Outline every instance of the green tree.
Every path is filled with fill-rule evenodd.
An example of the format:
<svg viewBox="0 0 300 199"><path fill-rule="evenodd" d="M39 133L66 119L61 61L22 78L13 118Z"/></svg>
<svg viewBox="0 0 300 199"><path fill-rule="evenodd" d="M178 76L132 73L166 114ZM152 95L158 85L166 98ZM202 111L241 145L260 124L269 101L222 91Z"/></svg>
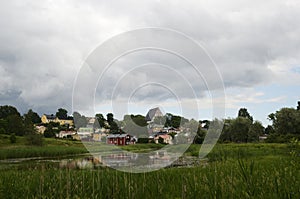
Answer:
<svg viewBox="0 0 300 199"><path fill-rule="evenodd" d="M229 129L231 140L234 142L247 142L248 138L248 134L250 127L252 123L252 121L248 118L243 117L239 117L235 119L231 122Z"/></svg>
<svg viewBox="0 0 300 199"><path fill-rule="evenodd" d="M86 127L87 123L87 120L85 116L80 114L81 113L75 112L74 111L73 116L75 127L75 128L79 129L81 127Z"/></svg>
<svg viewBox="0 0 300 199"><path fill-rule="evenodd" d="M8 117L9 116L14 115L21 116L21 115L15 107L6 105L4 106L0 106L0 119L4 119Z"/></svg>
<svg viewBox="0 0 300 199"><path fill-rule="evenodd" d="M6 119L0 119L0 129L4 130L0 132L2 133L0 134L4 134L8 133L8 123Z"/></svg>
<svg viewBox="0 0 300 199"><path fill-rule="evenodd" d="M103 114L98 113L98 114L95 115L96 118L100 127L103 128L107 127L106 126L105 124L106 120L103 115Z"/></svg>
<svg viewBox="0 0 300 199"><path fill-rule="evenodd" d="M33 109L29 109L29 111L23 116L26 117L30 118L31 122L34 124L36 124L41 123L41 119L40 116L35 112L31 110Z"/></svg>
<svg viewBox="0 0 300 199"><path fill-rule="evenodd" d="M167 113L165 117L166 117L165 127L170 127L179 128L182 124L183 126L186 122L190 121L189 120L183 117L176 115L172 115L171 113Z"/></svg>
<svg viewBox="0 0 300 199"><path fill-rule="evenodd" d="M8 127L8 131L10 134L14 134L20 136L21 136L25 134L24 129L23 121L20 115L10 115L6 118L7 120Z"/></svg>
<svg viewBox="0 0 300 199"><path fill-rule="evenodd" d="M56 113L56 117L58 117L60 119L67 119L68 118L68 114L67 116L68 111L65 109L61 108L60 107Z"/></svg>
<svg viewBox="0 0 300 199"><path fill-rule="evenodd" d="M158 116L154 118L153 123L157 125L165 125L166 121L166 116Z"/></svg>
<svg viewBox="0 0 300 199"><path fill-rule="evenodd" d="M256 121L252 124L251 124L248 134L247 142L255 142L259 141L259 136L264 134L264 128L261 122L257 121Z"/></svg>
<svg viewBox="0 0 300 199"><path fill-rule="evenodd" d="M224 122L224 124L221 135L220 136L219 142L232 142L231 137L231 127L232 121L235 119L225 119Z"/></svg>
<svg viewBox="0 0 300 199"><path fill-rule="evenodd" d="M131 118L133 122L137 125L141 127L143 127L147 126L147 122L145 116L139 115L131 115Z"/></svg>
<svg viewBox="0 0 300 199"><path fill-rule="evenodd" d="M24 117L24 134L28 135L31 134L35 134L36 132L36 130L32 121L34 119L32 118L33 116L30 112L29 114L25 114Z"/></svg>
<svg viewBox="0 0 300 199"><path fill-rule="evenodd" d="M141 115L126 115L125 117L124 115L124 119L123 123L124 123L123 131L131 135L136 136L140 138L141 137L148 137L148 133L147 124L145 117Z"/></svg>
<svg viewBox="0 0 300 199"><path fill-rule="evenodd" d="M49 138L55 137L56 132L53 128L53 124L51 123L50 122L47 126L47 128L44 133L44 137Z"/></svg>
<svg viewBox="0 0 300 199"><path fill-rule="evenodd" d="M264 133L269 135L275 133L275 131L272 125L268 125L265 129L265 132Z"/></svg>
<svg viewBox="0 0 300 199"><path fill-rule="evenodd" d="M275 113L272 113L267 117L272 121L275 132L276 133L284 135L290 134L294 134L295 135L300 134L300 111L297 110L293 108L283 108L281 109Z"/></svg>
<svg viewBox="0 0 300 199"><path fill-rule="evenodd" d="M238 117L242 117L247 118L252 121L253 121L253 117L251 116L246 108L240 108L238 113Z"/></svg>
<svg viewBox="0 0 300 199"><path fill-rule="evenodd" d="M117 124L114 120L113 114L112 113L108 113L107 116L107 121L109 125L110 133L115 134L122 133L119 128Z"/></svg>

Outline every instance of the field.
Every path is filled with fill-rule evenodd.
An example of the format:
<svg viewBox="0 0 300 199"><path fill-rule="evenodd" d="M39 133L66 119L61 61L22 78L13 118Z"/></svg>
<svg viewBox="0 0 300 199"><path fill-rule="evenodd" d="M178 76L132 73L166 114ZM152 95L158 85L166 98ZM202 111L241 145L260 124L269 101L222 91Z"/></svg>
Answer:
<svg viewBox="0 0 300 199"><path fill-rule="evenodd" d="M293 144L229 144L217 145L212 152L208 155L208 159L202 165L194 167L168 168L149 173L131 174L133 173L123 173L109 168L87 169L83 170L75 169L59 169L55 164L45 163L22 165L10 167L0 167L0 198L300 198L300 152L299 145L295 143ZM199 145L192 145L185 155L196 155L199 150ZM138 144L137 148L144 148L146 147ZM129 150L137 150L132 145Z"/></svg>
<svg viewBox="0 0 300 199"><path fill-rule="evenodd" d="M20 158L43 157L56 157L66 155L79 154L88 152L80 141L72 141L62 140L50 138L44 139L44 143L42 147L40 146L30 146L26 145L25 138L17 136L17 142L13 144L10 143L8 135L0 135L0 160L14 158Z"/></svg>

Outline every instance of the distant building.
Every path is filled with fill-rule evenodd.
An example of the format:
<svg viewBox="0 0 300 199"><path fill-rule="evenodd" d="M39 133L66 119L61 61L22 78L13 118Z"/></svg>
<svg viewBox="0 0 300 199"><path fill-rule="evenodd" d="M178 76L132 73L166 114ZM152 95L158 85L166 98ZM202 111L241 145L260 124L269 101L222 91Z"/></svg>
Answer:
<svg viewBox="0 0 300 199"><path fill-rule="evenodd" d="M60 131L57 135L56 133L56 137L61 138L73 138L74 135L76 135L76 131Z"/></svg>
<svg viewBox="0 0 300 199"><path fill-rule="evenodd" d="M107 135L104 133L100 132L96 132L94 133L93 133L92 137L93 135L93 141L98 141L98 142L103 140L103 138L104 140Z"/></svg>
<svg viewBox="0 0 300 199"><path fill-rule="evenodd" d="M43 115L42 115L41 119L42 123L46 124L52 122L59 123L61 125L66 125L73 126L74 124L73 119L60 119L53 114L49 115L45 114Z"/></svg>
<svg viewBox="0 0 300 199"><path fill-rule="evenodd" d="M162 140L163 138L163 143L168 144L173 144L172 140L172 136L171 136L167 134L157 134L154 138L155 143L158 144L159 142L160 137Z"/></svg>
<svg viewBox="0 0 300 199"><path fill-rule="evenodd" d="M39 125L35 126L36 129L38 134L44 134L44 133L46 129L46 127L41 125Z"/></svg>
<svg viewBox="0 0 300 199"><path fill-rule="evenodd" d="M131 135L127 134L111 134L107 136L106 141L107 139L107 144L122 145L124 145L135 144L136 140Z"/></svg>
<svg viewBox="0 0 300 199"><path fill-rule="evenodd" d="M93 128L81 127L80 127L77 132L77 134L80 138L81 139L86 139L84 140L91 138L93 133L94 133L94 132Z"/></svg>
<svg viewBox="0 0 300 199"><path fill-rule="evenodd" d="M147 122L153 122L154 118L159 116L163 116L163 114L157 106L156 108L150 109L147 114L145 119L146 119Z"/></svg>

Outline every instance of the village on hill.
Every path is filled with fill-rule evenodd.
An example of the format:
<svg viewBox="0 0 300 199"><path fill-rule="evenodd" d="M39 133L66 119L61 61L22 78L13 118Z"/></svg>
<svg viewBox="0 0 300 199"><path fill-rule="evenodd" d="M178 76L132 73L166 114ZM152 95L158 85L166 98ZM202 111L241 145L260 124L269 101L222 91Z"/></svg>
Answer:
<svg viewBox="0 0 300 199"><path fill-rule="evenodd" d="M114 119L112 113L107 114L107 118L106 120L102 114L98 114L94 117L85 117L76 112L72 116L59 117L59 114L43 114L41 117L41 123L34 125L38 133L46 136L55 136L56 138L78 140L96 142L103 142L108 144L121 145L126 145L138 143L150 143L173 144L179 141L175 138L181 135L187 141L192 141L193 138L189 128L179 124L190 122L186 119L178 116L174 116L169 113L164 115L158 107L149 110L146 116L138 115L125 115L123 121L118 121ZM60 109L60 111L65 111L64 109ZM52 135L48 135L51 131ZM196 122L193 119L192 122Z"/></svg>

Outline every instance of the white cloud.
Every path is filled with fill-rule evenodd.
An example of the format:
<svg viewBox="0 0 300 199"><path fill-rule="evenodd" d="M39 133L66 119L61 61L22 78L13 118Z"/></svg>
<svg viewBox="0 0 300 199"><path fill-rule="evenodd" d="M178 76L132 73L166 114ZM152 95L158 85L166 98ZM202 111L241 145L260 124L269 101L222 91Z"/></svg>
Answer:
<svg viewBox="0 0 300 199"><path fill-rule="evenodd" d="M80 1L36 1L30 0L20 1L14 0L0 2L0 24L1 28L0 37L0 103L20 103L20 106L37 108L40 112L53 110L54 107L65 106L70 110L71 104L73 83L83 61L91 51L104 41L112 36L134 28L147 27L151 26L171 28L185 33L204 45L219 67L226 87L239 88L253 88L258 85L276 82L280 84L294 85L299 83L299 73L291 69L299 65L300 57L300 26L297 20L300 16L300 8L299 1L294 0L256 1L245 0L241 1L190 1L186 2L178 1L152 1L148 0L138 1L98 1L94 0ZM253 90L251 96L245 94L233 95L228 98L228 104L232 107L239 103L247 102L252 103L262 103L280 100L282 96L265 99ZM152 75L139 71L126 77L135 81L122 81L118 91L131 92L134 88L149 79ZM177 67L178 71L193 82L193 88L197 88L197 94L199 98L204 97L205 88L202 81L194 81L193 71L185 67ZM167 56L162 59L156 56L144 54L125 60L121 64L125 63L135 65L149 62L152 58L173 66L176 62L166 62ZM143 100L150 96L152 101L158 101L165 97L162 90L148 89L149 95L140 95L138 99ZM179 94L192 99L193 95L188 95L183 84L174 78L169 80L172 89L177 89ZM120 70L118 66L112 75L107 77L106 87L117 80L127 69ZM163 73L155 76L155 80L163 82L168 77ZM214 77L207 73L208 81L213 81ZM213 87L214 91L221 87Z"/></svg>

